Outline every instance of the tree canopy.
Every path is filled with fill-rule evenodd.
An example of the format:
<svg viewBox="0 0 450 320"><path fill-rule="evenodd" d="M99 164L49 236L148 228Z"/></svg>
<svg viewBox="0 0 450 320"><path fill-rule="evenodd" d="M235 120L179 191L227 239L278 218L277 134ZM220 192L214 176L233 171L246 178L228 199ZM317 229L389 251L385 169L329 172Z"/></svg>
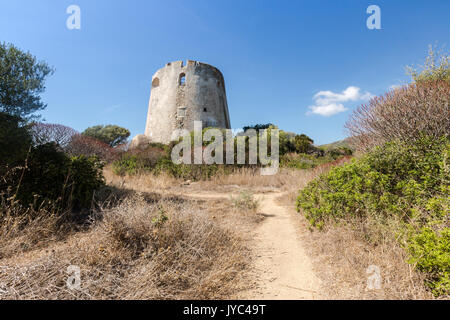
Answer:
<svg viewBox="0 0 450 320"><path fill-rule="evenodd" d="M450 56L448 52L443 49L437 49L430 45L428 51L428 55L425 60L424 65L418 67L412 66L406 67L407 72L412 78L413 82L434 81L450 81Z"/></svg>
<svg viewBox="0 0 450 320"><path fill-rule="evenodd" d="M271 123L267 123L269 124L258 124L250 126L244 126L243 129L244 132L250 129L261 130L268 129L276 126Z"/></svg>
<svg viewBox="0 0 450 320"><path fill-rule="evenodd" d="M45 80L47 76L53 73L53 69L48 66L45 62L36 60L36 57L19 49L11 44L0 43L0 111L23 119L38 118L32 115L34 112L45 109L46 105L41 99L40 94L45 91Z"/></svg>
<svg viewBox="0 0 450 320"><path fill-rule="evenodd" d="M91 127L87 128L82 134L82 135L91 137L101 141L107 144L112 147L115 147L123 143L125 143L130 135L130 131L128 129L115 125L98 125Z"/></svg>
<svg viewBox="0 0 450 320"><path fill-rule="evenodd" d="M0 166L11 165L16 165L24 159L31 145L31 136L27 126L17 117L1 112L0 113ZM0 175L4 173L2 169L0 169Z"/></svg>
<svg viewBox="0 0 450 320"><path fill-rule="evenodd" d="M69 127L62 125L58 124L42 123L36 122L31 125L31 130L33 141L35 145L41 145L49 143L54 142L59 146L63 148L67 147L72 140L75 135L80 135L77 131Z"/></svg>

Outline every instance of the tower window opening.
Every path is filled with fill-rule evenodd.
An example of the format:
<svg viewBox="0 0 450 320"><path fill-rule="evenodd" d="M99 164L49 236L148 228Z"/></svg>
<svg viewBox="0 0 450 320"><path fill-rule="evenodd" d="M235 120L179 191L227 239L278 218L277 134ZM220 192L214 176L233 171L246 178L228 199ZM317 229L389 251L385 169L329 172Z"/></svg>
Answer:
<svg viewBox="0 0 450 320"><path fill-rule="evenodd" d="M207 112L207 108L204 108L203 111L206 112Z"/></svg>
<svg viewBox="0 0 450 320"><path fill-rule="evenodd" d="M155 88L159 86L160 84L159 77L158 79L157 77L153 79L152 83L152 87Z"/></svg>
<svg viewBox="0 0 450 320"><path fill-rule="evenodd" d="M177 118L180 119L184 119L182 118L186 117L186 107L182 106L184 107L179 107L177 113Z"/></svg>
<svg viewBox="0 0 450 320"><path fill-rule="evenodd" d="M185 85L186 79L186 77L184 73L182 73L181 75L180 73L179 84L181 86Z"/></svg>

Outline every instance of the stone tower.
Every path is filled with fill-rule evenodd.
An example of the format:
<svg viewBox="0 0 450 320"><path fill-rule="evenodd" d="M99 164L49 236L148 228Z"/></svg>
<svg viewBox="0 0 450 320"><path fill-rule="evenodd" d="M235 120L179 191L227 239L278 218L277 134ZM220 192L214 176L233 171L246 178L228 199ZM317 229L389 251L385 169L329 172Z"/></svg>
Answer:
<svg viewBox="0 0 450 320"><path fill-rule="evenodd" d="M156 72L152 78L151 92L149 104L145 135L152 142L168 143L177 138L183 130L193 131L194 127L194 121L202 121L204 127L230 128L230 121L223 75L218 69L210 65L194 61L188 60L185 66L182 61L171 62Z"/></svg>

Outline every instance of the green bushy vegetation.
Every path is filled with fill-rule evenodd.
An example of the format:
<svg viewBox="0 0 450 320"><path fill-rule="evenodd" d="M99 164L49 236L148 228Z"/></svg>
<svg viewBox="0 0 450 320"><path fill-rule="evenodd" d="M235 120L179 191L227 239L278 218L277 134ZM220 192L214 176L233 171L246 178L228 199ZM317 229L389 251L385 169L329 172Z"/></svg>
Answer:
<svg viewBox="0 0 450 320"><path fill-rule="evenodd" d="M326 151L321 155L316 154L296 153L288 153L280 156L280 167L299 169L311 169L323 164L332 162L338 159L345 157L349 157L352 155L352 151L349 149L340 147L335 149L330 149Z"/></svg>
<svg viewBox="0 0 450 320"><path fill-rule="evenodd" d="M68 202L71 206L78 208L89 208L90 206L96 191L100 189L104 184L104 179L102 171L104 164L95 157L91 157L87 158L83 156L70 157L70 164L68 172L68 182L70 183L65 185L70 189L70 194Z"/></svg>
<svg viewBox="0 0 450 320"><path fill-rule="evenodd" d="M314 155L291 153L281 155L280 160L280 167L299 169L311 169L316 167L322 164L330 162L336 159L328 155L318 157Z"/></svg>
<svg viewBox="0 0 450 320"><path fill-rule="evenodd" d="M126 174L131 175L137 174L142 171L149 170L152 168L146 160L147 159L142 159L137 155L128 154L124 154L120 159L113 162L112 167L113 172L118 175L122 176Z"/></svg>
<svg viewBox="0 0 450 320"><path fill-rule="evenodd" d="M164 172L174 177L188 180L199 180L208 179L217 174L225 174L234 172L237 169L244 167L260 167L260 164L249 164L249 152L250 138L239 134L233 138L234 144L234 164L230 165L222 164L174 164L171 159L172 148L178 143L182 141L182 138L167 145L155 143L150 143L146 148L137 150L130 150L122 154L121 158L112 163L112 169L115 174L120 175L134 175L146 172L151 172L157 174ZM309 169L317 166L352 154L352 150L344 147L332 148L326 151L316 147L313 144L313 140L304 134L298 135L279 130L279 143L280 167L299 169ZM237 146L238 139L245 139L245 147L244 151L246 164L237 164L238 153ZM244 129L253 129L258 130L267 129L267 138L270 142L272 130L278 128L272 124L262 125L248 126ZM202 139L202 147L204 148L215 142L213 137L212 141L205 141L204 136L206 131L213 128L203 128L201 133ZM222 133L224 141L223 145L224 163L227 149L225 135L223 129L219 129ZM191 144L191 160L193 163L194 132L190 132ZM256 136L257 154L259 160L259 135ZM271 155L270 143L268 143L268 155Z"/></svg>
<svg viewBox="0 0 450 320"><path fill-rule="evenodd" d="M448 245L448 236L450 231L448 227L450 175L447 161L450 150L450 142L448 138L434 140L428 137L423 137L411 145L399 142L388 142L383 146L377 147L360 158L342 166L333 169L310 183L305 189L301 191L297 200L297 208L303 212L312 225L321 228L331 219L335 221L344 220L375 218L382 221L399 220L401 226L399 230L395 230L404 243L411 256L411 262L417 264L418 268L430 274L430 287L438 294L449 291L450 249Z"/></svg>
<svg viewBox="0 0 450 320"><path fill-rule="evenodd" d="M337 168L313 181L300 195L298 205L308 212L308 216L314 221L319 221L326 217L343 217L347 215L362 215L373 212L386 215L401 215L409 218L413 217L417 206L426 211L432 216L441 216L444 212L439 199L447 191L449 174L446 163L450 146L448 141L435 141L425 137L423 139L411 146L396 142L390 142L381 147L376 148L359 159ZM426 210L427 207L434 210Z"/></svg>
<svg viewBox="0 0 450 320"><path fill-rule="evenodd" d="M1 111L0 114L0 175L4 174L7 167L12 167L20 163L26 156L31 144L31 136L26 125L19 117L10 115Z"/></svg>
<svg viewBox="0 0 450 320"><path fill-rule="evenodd" d="M167 173L176 178L180 178L180 179L197 181L200 180L207 180L219 173L227 173L232 171L224 165L210 164L212 165L203 164L199 165L193 164L174 164L171 159L164 158L160 160L155 167L153 173L159 174L163 172Z"/></svg>
<svg viewBox="0 0 450 320"><path fill-rule="evenodd" d="M70 157L58 149L56 145L50 143L31 148L23 166L18 170L14 170L10 173L6 174L0 187L0 190L3 194L13 196L21 203L25 206L29 206L38 207L44 203L54 202L62 209L72 208L76 209L89 208L95 191L99 189L104 183L102 173L103 164L95 157L87 158L82 156L76 157Z"/></svg>
<svg viewBox="0 0 450 320"><path fill-rule="evenodd" d="M135 175L147 172L153 173L157 175L164 172L176 178L179 178L187 180L197 180L208 179L220 171L225 172L225 166L215 164L211 165L201 164L203 165L187 164L174 164L171 158L171 149L175 144L166 145L157 143L152 143L142 150L132 150L124 153L120 159L113 162L112 167L113 172L118 175Z"/></svg>
<svg viewBox="0 0 450 320"><path fill-rule="evenodd" d="M450 294L450 230L449 226L450 176L448 160L450 151L449 124L449 106L448 101L450 89L448 74L449 54L439 57L431 50L424 66L419 70L410 69L413 83L371 100L355 110L346 125L357 148L365 152L357 159L338 167L310 182L306 188L301 191L297 199L297 210L303 212L312 225L320 229L332 222L346 222L352 224L357 221L371 222L365 226L364 235L367 240L375 244L387 233L394 241L399 241L409 255L408 262L412 264L426 275L426 283L433 293L438 296Z"/></svg>
<svg viewBox="0 0 450 320"><path fill-rule="evenodd" d="M409 263L416 265L419 270L428 274L427 284L432 290L435 295L440 296L448 295L450 288L450 229L447 227L440 230L435 230L430 227L424 227L420 230L412 233L411 237L409 238L407 247L410 255Z"/></svg>
<svg viewBox="0 0 450 320"><path fill-rule="evenodd" d="M177 178L196 181L209 179L220 172L223 173L231 172L232 170L229 166L213 164L209 165L203 164L199 165L193 164L174 164L169 155L159 154L159 157L152 156L150 157L148 151L144 154L146 155L125 153L122 158L113 162L112 167L113 172L118 175L135 175L147 172L157 174L165 173Z"/></svg>

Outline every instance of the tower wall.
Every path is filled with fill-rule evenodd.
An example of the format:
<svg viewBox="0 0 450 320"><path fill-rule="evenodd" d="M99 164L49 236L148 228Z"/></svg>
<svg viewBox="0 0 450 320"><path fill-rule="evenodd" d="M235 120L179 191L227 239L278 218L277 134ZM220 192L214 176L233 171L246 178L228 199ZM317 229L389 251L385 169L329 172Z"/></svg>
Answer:
<svg viewBox="0 0 450 320"><path fill-rule="evenodd" d="M176 132L185 129L191 132L194 128L194 121L202 121L204 127L230 128L230 124L224 79L222 73L215 67L195 61L188 60L186 65L181 61L169 63L163 68L157 71L152 78L152 86L149 104L145 135L153 142L168 143L177 137Z"/></svg>

